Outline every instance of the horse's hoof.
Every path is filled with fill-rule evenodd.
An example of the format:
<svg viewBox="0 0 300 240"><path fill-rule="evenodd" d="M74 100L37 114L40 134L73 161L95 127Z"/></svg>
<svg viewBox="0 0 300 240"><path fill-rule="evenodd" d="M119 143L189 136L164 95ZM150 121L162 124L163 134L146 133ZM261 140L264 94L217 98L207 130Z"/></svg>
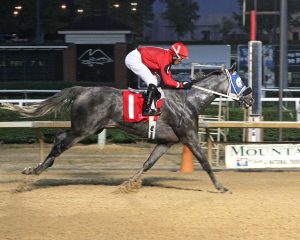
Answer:
<svg viewBox="0 0 300 240"><path fill-rule="evenodd" d="M31 168L26 168L20 173L27 175L31 174L30 171L31 173Z"/></svg>
<svg viewBox="0 0 300 240"><path fill-rule="evenodd" d="M217 189L221 192L219 193L227 193L232 194L232 193L228 188L224 187Z"/></svg>
<svg viewBox="0 0 300 240"><path fill-rule="evenodd" d="M37 169L32 169L30 166L29 168L25 168L21 173L27 175L39 175L37 171L35 170Z"/></svg>
<svg viewBox="0 0 300 240"><path fill-rule="evenodd" d="M122 183L114 193L135 193L139 191L142 186L142 182L141 178L139 178L135 180L129 180Z"/></svg>

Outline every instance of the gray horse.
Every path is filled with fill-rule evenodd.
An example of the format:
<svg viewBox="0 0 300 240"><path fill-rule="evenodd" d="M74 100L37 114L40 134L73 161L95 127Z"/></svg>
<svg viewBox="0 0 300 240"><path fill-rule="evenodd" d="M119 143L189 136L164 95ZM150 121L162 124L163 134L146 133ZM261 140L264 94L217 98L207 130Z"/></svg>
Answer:
<svg viewBox="0 0 300 240"><path fill-rule="evenodd" d="M196 77L193 81L193 87L189 90L164 89L165 98L162 108L162 112L157 122L155 139L157 144L141 169L131 178L126 182L125 186L132 186L137 183L141 184L141 178L143 173L150 169L163 154L174 144L180 142L185 145L190 149L210 178L216 189L222 192L229 191L217 179L213 172L210 164L200 147L198 136L198 117L220 93L227 96L232 92L235 94L235 98L242 106L247 108L253 104L252 92L250 88L245 86L239 77L233 81L231 75L235 70L235 65L228 70L216 71L209 74L203 77ZM46 169L52 166L55 160L60 154L88 136L96 133L100 133L106 126L111 125L146 139L148 135L148 123L143 122L133 123L123 121L123 90L119 90L111 87L74 87L67 88L42 102L33 108L19 107L14 105L5 107L24 116L31 117L37 117L42 116L54 111L63 106L69 106L71 109L71 128L57 134L51 151L44 161L33 168L25 168L22 173L39 175Z"/></svg>

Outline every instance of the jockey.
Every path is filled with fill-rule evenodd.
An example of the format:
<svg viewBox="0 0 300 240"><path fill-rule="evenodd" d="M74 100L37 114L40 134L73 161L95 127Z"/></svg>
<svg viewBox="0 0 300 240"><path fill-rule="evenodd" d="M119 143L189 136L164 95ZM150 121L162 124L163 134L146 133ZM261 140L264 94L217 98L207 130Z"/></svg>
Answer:
<svg viewBox="0 0 300 240"><path fill-rule="evenodd" d="M178 82L173 80L171 72L171 65L176 65L181 63L183 59L188 59L188 51L187 47L183 44L179 42L172 45L170 49L165 49L157 47L150 46L140 47L132 51L126 56L125 61L126 66L131 70L144 81L147 85L147 91L145 100L143 108L143 116L153 116L161 114L155 110L151 108L152 103L154 99L160 99L160 94L157 88L158 83L159 84L157 76L156 76L158 71L161 75L164 83L168 86L173 88L186 89L191 88L192 82Z"/></svg>

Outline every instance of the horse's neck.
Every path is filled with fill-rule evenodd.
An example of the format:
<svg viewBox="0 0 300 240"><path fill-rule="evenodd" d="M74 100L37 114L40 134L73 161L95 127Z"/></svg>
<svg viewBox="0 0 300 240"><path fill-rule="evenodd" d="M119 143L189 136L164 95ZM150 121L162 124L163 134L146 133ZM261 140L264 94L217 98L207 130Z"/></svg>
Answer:
<svg viewBox="0 0 300 240"><path fill-rule="evenodd" d="M201 80L194 85L207 89L224 94L227 92L228 87L228 83L227 76L223 75L219 74L221 75L212 75L207 77L202 80Z"/></svg>
<svg viewBox="0 0 300 240"><path fill-rule="evenodd" d="M200 114L208 105L214 101L214 99L218 97L216 94L197 89L198 88L193 88L190 95L190 100L191 104L195 107L196 111ZM226 94L228 87L228 83L224 77L222 76L213 76L206 78L195 84L197 86L210 90L214 91L219 93Z"/></svg>

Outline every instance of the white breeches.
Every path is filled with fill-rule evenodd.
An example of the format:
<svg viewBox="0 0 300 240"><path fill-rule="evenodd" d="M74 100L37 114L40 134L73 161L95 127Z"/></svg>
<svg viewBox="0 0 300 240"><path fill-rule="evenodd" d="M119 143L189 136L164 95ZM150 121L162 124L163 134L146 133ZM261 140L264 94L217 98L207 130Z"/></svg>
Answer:
<svg viewBox="0 0 300 240"><path fill-rule="evenodd" d="M156 74L152 74L148 67L143 64L140 52L136 49L135 49L128 54L125 59L125 65L131 70L147 84L147 87L149 84L153 84L156 86L158 85L160 77Z"/></svg>

